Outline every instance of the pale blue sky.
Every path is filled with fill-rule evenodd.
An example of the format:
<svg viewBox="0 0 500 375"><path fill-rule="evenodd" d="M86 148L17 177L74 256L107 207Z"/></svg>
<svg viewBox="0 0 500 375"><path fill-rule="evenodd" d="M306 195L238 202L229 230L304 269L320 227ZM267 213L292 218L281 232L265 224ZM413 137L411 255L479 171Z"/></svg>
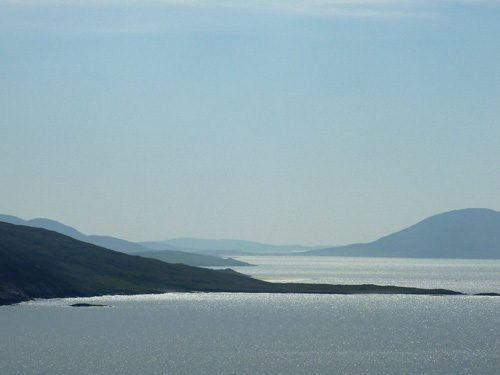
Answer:
<svg viewBox="0 0 500 375"><path fill-rule="evenodd" d="M332 245L371 241L435 214L465 207L500 208L500 1L353 0L293 1L110 1L0 1L0 212L25 218L46 217L71 225L87 234L107 234L131 240L158 240L175 237L234 238L281 244Z"/></svg>

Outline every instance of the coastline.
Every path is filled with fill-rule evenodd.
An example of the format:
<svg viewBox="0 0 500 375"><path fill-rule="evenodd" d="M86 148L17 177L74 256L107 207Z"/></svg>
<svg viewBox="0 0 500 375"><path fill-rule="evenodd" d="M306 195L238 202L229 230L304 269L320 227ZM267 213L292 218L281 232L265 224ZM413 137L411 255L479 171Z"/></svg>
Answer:
<svg viewBox="0 0 500 375"><path fill-rule="evenodd" d="M341 294L345 295L360 294L390 294L413 295L446 296L454 295L457 296L464 296L469 294L446 289L431 289L395 286L384 286L371 284L351 285L315 284L285 283L267 283L265 282L258 287L250 288L236 288L232 289L220 288L201 288L198 290L181 289L175 290L156 290L137 292L124 290L113 293L105 293L101 292L91 293L59 294L50 292L45 295L30 296L23 294L11 293L10 295L0 296L0 306L4 306L13 305L37 299L68 298L91 297L97 297L105 295L124 295L157 294L187 292L222 293L243 293L298 294ZM474 296L499 296L498 294L492 293L479 293Z"/></svg>

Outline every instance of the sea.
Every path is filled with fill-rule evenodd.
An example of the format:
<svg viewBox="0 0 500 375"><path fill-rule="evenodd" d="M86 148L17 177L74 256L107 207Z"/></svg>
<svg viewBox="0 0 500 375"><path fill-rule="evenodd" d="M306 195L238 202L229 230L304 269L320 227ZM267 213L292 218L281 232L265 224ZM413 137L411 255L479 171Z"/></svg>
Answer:
<svg viewBox="0 0 500 375"><path fill-rule="evenodd" d="M434 374L500 375L500 297L476 296L471 294L485 292L500 292L500 260L445 260L372 258L256 256L239 258L256 266L235 268L254 277L276 282L395 285L428 288L445 288L467 293L463 296L259 294L243 293L171 293L159 295L121 296L41 300L0 307L0 375L60 374L140 375L144 374L189 375L214 374L274 375L371 374L375 375ZM108 305L103 307L69 307L78 302Z"/></svg>

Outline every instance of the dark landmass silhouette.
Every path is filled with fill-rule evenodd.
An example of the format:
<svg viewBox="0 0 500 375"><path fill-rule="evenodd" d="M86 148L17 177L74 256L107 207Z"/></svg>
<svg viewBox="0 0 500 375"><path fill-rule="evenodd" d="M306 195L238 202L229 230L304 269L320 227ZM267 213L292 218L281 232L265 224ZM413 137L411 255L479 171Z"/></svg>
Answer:
<svg viewBox="0 0 500 375"><path fill-rule="evenodd" d="M452 295L457 295L462 293L443 289L426 289L390 286L362 285L340 285L284 283L270 283L227 270L219 271L178 264L170 264L158 260L124 254L85 242L45 229L0 222L0 304L12 304L39 298L87 297L91 296L145 294L173 292L222 292L352 294L356 293Z"/></svg>
<svg viewBox="0 0 500 375"><path fill-rule="evenodd" d="M78 240L117 251L130 254L135 254L144 253L144 256L156 258L169 263L180 263L195 266L219 266L223 267L244 266L251 266L248 263L232 259L226 259L214 256L207 256L200 254L191 253L186 251L179 251L179 249L166 244L157 248L162 252L156 256L151 255L151 249L136 243L113 237L92 235L88 236L71 227L50 219L43 219L39 218L26 221L17 217L9 215L0 215L0 221L50 230L63 234Z"/></svg>
<svg viewBox="0 0 500 375"><path fill-rule="evenodd" d="M75 303L68 306L73 307L110 307L109 305L99 304L81 303Z"/></svg>

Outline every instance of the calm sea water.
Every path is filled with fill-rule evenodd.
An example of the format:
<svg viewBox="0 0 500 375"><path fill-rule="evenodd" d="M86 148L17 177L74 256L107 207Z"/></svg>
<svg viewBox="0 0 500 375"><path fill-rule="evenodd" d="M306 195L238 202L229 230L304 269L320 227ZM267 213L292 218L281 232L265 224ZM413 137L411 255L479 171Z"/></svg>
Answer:
<svg viewBox="0 0 500 375"><path fill-rule="evenodd" d="M64 299L30 302L15 306L0 307L0 375L55 374L253 374L302 374L477 374L500 374L500 298L464 296L402 296L372 295L340 296L316 295L171 293L166 295ZM276 277L314 281L332 278L323 274L324 269L313 263L302 265L317 270L308 275L296 265L294 270L281 268ZM252 267L252 273L266 275L275 260L260 258L262 266ZM112 307L73 308L67 306L75 302L105 303ZM426 278L407 271L415 266L410 260L398 260L409 265L407 270L401 263L402 271L415 281ZM496 280L483 278L482 285L494 286ZM442 264L433 279L443 279ZM490 262L478 262L475 266L488 269ZM404 274L380 284L406 279ZM469 276L463 272L466 262L459 269L463 280ZM467 282L454 281L450 284L466 286ZM381 280L380 275L364 276ZM356 271L344 269L346 276ZM471 280L477 277L471 271ZM357 281L365 283L362 276ZM371 259L367 261L375 269Z"/></svg>
<svg viewBox="0 0 500 375"><path fill-rule="evenodd" d="M256 256L254 257L239 257L238 259L259 266L255 267L234 267L238 272L246 273L258 278L276 282L292 282L343 284L363 284L392 285L427 288L445 288L467 293L493 292L500 293L500 260L461 260L427 259L377 258L327 257L292 257L286 256L272 257Z"/></svg>

